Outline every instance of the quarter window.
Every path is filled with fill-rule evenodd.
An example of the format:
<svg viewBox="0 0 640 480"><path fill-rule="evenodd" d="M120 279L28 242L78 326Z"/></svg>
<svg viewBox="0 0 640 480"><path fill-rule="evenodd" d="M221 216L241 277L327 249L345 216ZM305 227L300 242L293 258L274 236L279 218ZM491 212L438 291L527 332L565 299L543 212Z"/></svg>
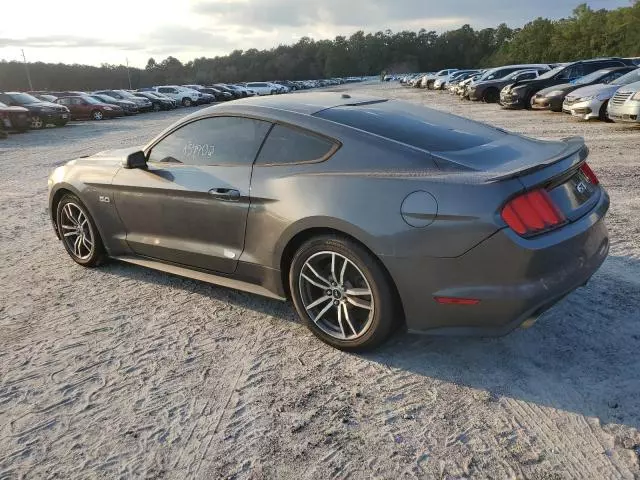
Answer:
<svg viewBox="0 0 640 480"><path fill-rule="evenodd" d="M215 165L245 166L252 164L270 126L268 122L246 118L236 117L212 117L191 122L168 135L155 145L149 153L148 161L158 163L175 163L200 166Z"/></svg>
<svg viewBox="0 0 640 480"><path fill-rule="evenodd" d="M327 139L310 133L280 125L274 125L261 150L256 163L257 165L286 164L305 162L321 159L329 153L335 144Z"/></svg>

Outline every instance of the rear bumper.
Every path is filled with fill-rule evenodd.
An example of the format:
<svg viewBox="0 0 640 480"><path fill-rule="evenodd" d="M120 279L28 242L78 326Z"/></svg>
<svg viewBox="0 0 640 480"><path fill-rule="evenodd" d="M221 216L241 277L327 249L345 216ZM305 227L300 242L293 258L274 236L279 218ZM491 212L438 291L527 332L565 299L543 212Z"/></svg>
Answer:
<svg viewBox="0 0 640 480"><path fill-rule="evenodd" d="M385 259L385 263L396 283L403 306L408 330L414 332L442 335L476 335L489 336L506 334L528 320L539 315L577 288L585 284L604 262L609 250L608 234L603 219L609 205L608 195L603 189L598 203L591 212L577 221L553 232L530 239L523 239L508 229L501 230L462 256L454 258L425 258ZM478 305L441 305L433 299L437 296L479 299Z"/></svg>

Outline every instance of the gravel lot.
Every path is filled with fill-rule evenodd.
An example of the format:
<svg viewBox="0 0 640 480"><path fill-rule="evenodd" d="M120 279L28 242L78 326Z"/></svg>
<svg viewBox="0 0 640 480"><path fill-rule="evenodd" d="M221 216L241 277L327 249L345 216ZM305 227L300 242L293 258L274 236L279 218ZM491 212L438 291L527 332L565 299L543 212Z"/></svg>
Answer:
<svg viewBox="0 0 640 480"><path fill-rule="evenodd" d="M290 305L116 262L91 271L75 265L55 238L46 213L46 178L53 167L78 156L143 143L186 111L143 115L115 121L74 123L64 128L14 135L0 143L0 206L4 220L1 231L0 302L0 478L236 478L240 479L425 478L639 479L640 470L640 129L623 125L579 122L560 114L501 111L497 106L464 102L443 93L401 88L395 84L347 86L347 90L406 99L542 138L583 135L591 149L590 163L611 195L612 206L608 219L612 241L611 256L591 281L544 316L534 327L497 339L415 337L400 333L379 351L365 355L344 354L320 343L298 323Z"/></svg>

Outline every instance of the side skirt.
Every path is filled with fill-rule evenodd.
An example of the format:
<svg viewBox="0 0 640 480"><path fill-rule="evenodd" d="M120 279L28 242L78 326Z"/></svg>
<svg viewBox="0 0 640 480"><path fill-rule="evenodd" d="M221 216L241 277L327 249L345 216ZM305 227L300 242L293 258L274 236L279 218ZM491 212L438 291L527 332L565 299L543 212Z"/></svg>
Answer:
<svg viewBox="0 0 640 480"><path fill-rule="evenodd" d="M137 256L114 256L113 259L161 271L171 274L201 281L228 288L234 289L283 301L287 300L284 294L276 293L263 286L238 279L189 268L174 264L166 263L153 259ZM263 277L275 275L276 271L270 272L262 272L262 275L251 276L255 278L261 276L267 283L269 279ZM254 270L246 265L238 265L238 271L250 269ZM259 266L254 268L262 270Z"/></svg>

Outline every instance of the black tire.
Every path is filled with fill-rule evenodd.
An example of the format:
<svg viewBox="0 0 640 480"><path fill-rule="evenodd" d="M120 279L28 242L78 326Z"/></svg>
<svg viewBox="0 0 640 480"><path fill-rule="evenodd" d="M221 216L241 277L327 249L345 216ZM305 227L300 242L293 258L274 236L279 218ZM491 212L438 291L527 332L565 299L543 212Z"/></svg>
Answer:
<svg viewBox="0 0 640 480"><path fill-rule="evenodd" d="M99 110L93 110L90 115L92 120L99 121L104 119L104 114Z"/></svg>
<svg viewBox="0 0 640 480"><path fill-rule="evenodd" d="M499 100L499 95L500 95L498 90L494 88L490 88L485 91L482 98L483 102L488 103L497 103Z"/></svg>
<svg viewBox="0 0 640 480"><path fill-rule="evenodd" d="M184 107L191 107L192 105L192 101L190 98L186 97L184 97L181 102Z"/></svg>
<svg viewBox="0 0 640 480"><path fill-rule="evenodd" d="M536 92L530 92L532 93L528 93L525 97L524 104L524 108L528 110L531 110L532 108L531 102L535 93Z"/></svg>
<svg viewBox="0 0 640 480"><path fill-rule="evenodd" d="M612 123L612 121L607 115L607 111L609 100L606 100L601 107L599 111L599 120L610 123Z"/></svg>
<svg viewBox="0 0 640 480"><path fill-rule="evenodd" d="M59 202L56 208L56 226L63 244L69 255L75 262L84 267L96 267L103 263L106 257L105 250L97 228L94 221L86 207L76 195L67 192ZM80 210L87 220L86 227L82 225L83 234L90 233L92 242L91 250L87 247L87 243L83 243L80 256L75 252L73 245L78 236L64 236L71 231L70 226L77 226L73 222L69 222L68 217L65 211L66 207L76 214ZM86 256L81 254L89 252Z"/></svg>
<svg viewBox="0 0 640 480"><path fill-rule="evenodd" d="M359 244L349 239L333 235L326 235L312 238L304 243L294 255L289 272L289 285L292 299L297 312L305 325L322 341L338 349L346 351L363 351L372 349L384 343L399 323L396 319L397 312L394 286L379 262L380 261ZM334 336L326 332L326 325L317 324L308 312L302 297L312 290L317 294L311 298L326 296L327 292L302 280L303 269L307 268L305 272L310 272L305 265L308 260L336 253L336 271L341 270L342 259L346 258L350 263L348 270L356 277L364 278L371 294L369 296L371 309L364 310L360 307L356 307L347 297L346 290L360 289L357 284L349 284L349 272L345 276L344 286L335 285L335 289L343 288L344 296L339 301L331 294L326 302L314 308L320 309L329 304L328 314L337 318L339 309L344 325L342 332L354 333L353 338L337 338L341 333L337 330L338 320L334 324ZM369 311L374 313L364 313L368 318L361 321L356 314ZM352 324L357 327L349 329ZM351 320L346 319L351 315ZM326 321L323 317L322 324Z"/></svg>
<svg viewBox="0 0 640 480"><path fill-rule="evenodd" d="M161 110L161 106L157 103L154 103L152 108L153 108L154 113L155 112L157 112Z"/></svg>

